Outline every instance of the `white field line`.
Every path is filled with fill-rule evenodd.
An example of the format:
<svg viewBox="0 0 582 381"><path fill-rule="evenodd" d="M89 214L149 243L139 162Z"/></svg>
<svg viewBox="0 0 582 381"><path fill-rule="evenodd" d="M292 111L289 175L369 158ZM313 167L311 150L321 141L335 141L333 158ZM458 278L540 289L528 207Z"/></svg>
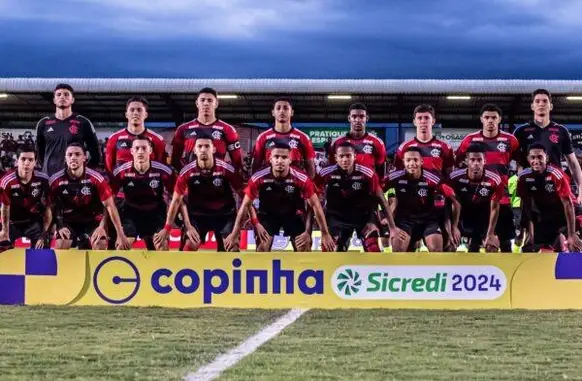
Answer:
<svg viewBox="0 0 582 381"><path fill-rule="evenodd" d="M210 363L201 367L195 372L187 374L184 378L184 381L209 381L214 380L219 377L221 373L235 365L245 357L253 353L261 346L278 335L287 327L293 323L307 311L307 309L293 309L284 315L271 324L263 328L257 333L226 353L219 356Z"/></svg>

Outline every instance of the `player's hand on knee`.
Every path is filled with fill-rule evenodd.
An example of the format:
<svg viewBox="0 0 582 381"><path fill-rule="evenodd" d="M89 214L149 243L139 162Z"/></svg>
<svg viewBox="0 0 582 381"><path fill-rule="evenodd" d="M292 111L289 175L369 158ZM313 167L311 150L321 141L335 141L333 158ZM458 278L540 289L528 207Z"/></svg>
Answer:
<svg viewBox="0 0 582 381"><path fill-rule="evenodd" d="M96 247L102 239L103 240L107 238L107 236L105 230L103 227L100 226L96 228L91 236L90 241L92 247Z"/></svg>
<svg viewBox="0 0 582 381"><path fill-rule="evenodd" d="M580 238L577 234L572 235L574 236L568 236L567 241L569 251L574 252L581 251L582 249L582 242Z"/></svg>
<svg viewBox="0 0 582 381"><path fill-rule="evenodd" d="M57 231L57 233L59 238L63 240L70 240L71 238L71 231L66 227L64 227Z"/></svg>
<svg viewBox="0 0 582 381"><path fill-rule="evenodd" d="M452 245L456 248L460 245L461 241L461 233L458 227L456 227L452 229L452 234L450 234L449 240L451 244Z"/></svg>
<svg viewBox="0 0 582 381"><path fill-rule="evenodd" d="M168 230L163 229L158 232L154 234L152 238L153 242L156 247L162 247L165 242L167 242L169 234Z"/></svg>
<svg viewBox="0 0 582 381"><path fill-rule="evenodd" d="M200 236L197 230L192 226L188 226L186 229L186 235L187 237L195 247L199 245L201 241Z"/></svg>
<svg viewBox="0 0 582 381"><path fill-rule="evenodd" d="M271 238L269 234L262 224L258 223L255 227L256 233L257 233L257 237L263 242L268 242L270 239Z"/></svg>
<svg viewBox="0 0 582 381"><path fill-rule="evenodd" d="M234 251L235 248L238 247L238 242L239 238L238 235L233 232L231 232L224 240L224 247L226 251L231 252L229 251Z"/></svg>
<svg viewBox="0 0 582 381"><path fill-rule="evenodd" d="M488 235L485 239L483 245L484 246L486 251L489 252L495 252L499 251L499 247L500 245L498 237L495 235Z"/></svg>
<svg viewBox="0 0 582 381"><path fill-rule="evenodd" d="M300 248L304 250L301 251L306 251L309 247L309 245L311 241L311 236L309 232L305 231L299 235L295 238L295 243L298 249Z"/></svg>
<svg viewBox="0 0 582 381"><path fill-rule="evenodd" d="M332 237L329 233L325 234L322 234L321 240L322 250L324 247L325 251L331 252L334 252L336 249L336 245Z"/></svg>
<svg viewBox="0 0 582 381"><path fill-rule="evenodd" d="M401 229L397 227L396 227L392 230L390 230L390 237L396 238L397 239L401 241L405 241L408 237L408 234Z"/></svg>
<svg viewBox="0 0 582 381"><path fill-rule="evenodd" d="M121 233L120 235L119 233L116 242L116 248L119 250L129 250L131 247L131 245L127 237L124 233Z"/></svg>

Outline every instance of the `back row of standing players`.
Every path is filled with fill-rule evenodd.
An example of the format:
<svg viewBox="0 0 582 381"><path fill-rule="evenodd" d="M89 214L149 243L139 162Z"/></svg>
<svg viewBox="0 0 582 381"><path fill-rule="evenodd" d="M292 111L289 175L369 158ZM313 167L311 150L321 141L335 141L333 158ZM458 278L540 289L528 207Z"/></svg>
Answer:
<svg viewBox="0 0 582 381"><path fill-rule="evenodd" d="M54 231L57 249L73 247L103 249L113 242L118 249L128 249L138 236L145 239L149 249L167 250L169 233L179 213L183 224L182 249L196 251L210 230L216 234L219 250L237 251L241 228L249 216L254 227L259 251L270 251L273 236L282 231L291 238L296 251L310 250L313 216L321 229L323 251L345 251L355 230L366 251L380 251L379 236L387 236L395 252L412 250L422 238L430 251L455 250L464 235L469 241L470 252L482 247L509 252L515 231L507 190L509 166L513 159L524 169L520 174L518 192L522 199L521 225L529 232L525 250L561 249L565 239L571 251L582 249L576 226L575 207L581 203L571 192L568 176L558 167L564 156L578 185L582 177L567 128L550 121L551 93L538 89L532 96L533 121L517 129L513 135L499 130L503 112L495 105L485 105L481 112L482 130L466 136L455 154L448 144L435 138L432 131L436 119L433 107L420 104L412 113L417 136L398 147L395 170L385 177L386 152L383 141L365 131L369 116L364 104L353 104L349 110L350 131L333 141L328 150L330 165L316 175L314 162L315 152L307 135L292 127L293 108L290 99L277 99L273 106L274 127L259 135L253 151L253 175L244 189L241 175L242 153L236 128L216 118L218 99L214 89L202 89L197 98L198 118L178 127L172 143L171 167L167 165L164 138L145 128L148 104L144 98L130 98L126 108L127 128L110 136L105 153L106 176L90 168L101 161L95 131L88 119L73 112L74 91L64 83L54 89L55 116L43 118L37 125L37 146L20 150L16 167L0 179L2 210L1 246L10 247L18 237L28 237L35 247L47 247ZM383 194L386 190L392 191L389 202Z"/></svg>

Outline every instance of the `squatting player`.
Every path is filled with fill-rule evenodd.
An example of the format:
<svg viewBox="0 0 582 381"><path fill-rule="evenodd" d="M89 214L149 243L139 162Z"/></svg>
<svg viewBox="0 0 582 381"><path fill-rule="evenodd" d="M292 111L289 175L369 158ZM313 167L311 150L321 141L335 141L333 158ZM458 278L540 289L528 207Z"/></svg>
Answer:
<svg viewBox="0 0 582 381"><path fill-rule="evenodd" d="M0 233L0 240L4 248L12 247L18 238L25 237L31 241L31 247L36 248L48 247L49 241L46 233L51 219L51 210L47 207L48 187L49 178L44 173L34 170L36 163L36 152L34 148L24 146L17 154L17 168L9 171L0 180L0 194L2 229Z"/></svg>
<svg viewBox="0 0 582 381"><path fill-rule="evenodd" d="M444 184L438 176L424 169L423 162L422 148L413 146L407 148L403 155L404 170L396 170L390 173L386 185L386 189L394 188L395 194L394 201L395 205L394 221L397 228L404 232L391 237L392 248L393 252L402 252L411 251L415 242L424 238L427 248L432 252L438 252L443 250L443 238L439 218L436 213L435 198L439 193L452 201L452 222L451 226L452 232L448 234L449 245L457 247L460 241L460 232L458 228L460 213L460 204L456 199L454 191L448 186Z"/></svg>
<svg viewBox="0 0 582 381"><path fill-rule="evenodd" d="M268 165L272 148L276 142L281 142L291 147L291 165L305 170L312 179L315 175L315 151L312 142L306 134L297 129L292 126L291 121L294 112L291 101L286 98L279 98L273 103L272 115L275 119L275 126L258 135L252 154L252 169L254 173Z"/></svg>
<svg viewBox="0 0 582 381"><path fill-rule="evenodd" d="M508 187L510 161L519 159L519 144L515 136L500 130L499 126L502 120L502 111L496 104L486 104L481 108L480 118L482 125L482 130L468 135L463 139L456 153L456 161L459 166L465 163L468 149L473 143L478 143L485 149L485 169L492 172L496 173L501 179L505 188ZM499 239L500 243L500 248L502 252L511 252L511 240L516 236L512 209L510 203L509 191L505 190L504 196L500 201L500 206L497 227L495 232Z"/></svg>
<svg viewBox="0 0 582 381"><path fill-rule="evenodd" d="M530 167L524 170L519 174L518 187L518 194L521 198L522 206L522 215L527 217L529 234L522 250L526 252L536 252L542 249L561 251L562 247L560 240L561 233L566 229L567 245L570 251L582 251L582 242L576 233L576 224L572 192L567 177L562 170L548 163L549 158L544 143L535 143L529 146L528 160ZM532 208L535 204L539 213L532 214Z"/></svg>
<svg viewBox="0 0 582 381"><path fill-rule="evenodd" d="M486 159L487 145L475 142L465 148L463 154L466 159L466 168L453 171L450 176L449 184L453 189L461 205L460 228L462 236L469 239L468 252L479 252L481 246L485 247L487 251L497 251L499 247L499 240L496 234L496 228L500 212L500 202L505 196L505 184L499 175L486 169L488 163ZM515 230L511 224L507 229Z"/></svg>
<svg viewBox="0 0 582 381"><path fill-rule="evenodd" d="M171 162L173 167L180 171L187 164L193 161L195 157L194 149L197 136L200 131L208 132L212 138L216 152L215 154L218 159L224 160L228 152L232 164L238 172L242 167L242 152L239 139L239 135L234 127L216 118L216 110L219 104L216 90L209 88L202 88L199 93L196 102L198 110L197 118L178 127L172 142L172 151Z"/></svg>
<svg viewBox="0 0 582 381"><path fill-rule="evenodd" d="M49 202L56 225L56 249L68 249L76 244L79 249L105 249L107 245L107 233L105 228L107 215L111 218L117 233L116 249L130 249L130 244L123 231L118 212L114 203L111 190L105 178L97 172L84 166L87 158L84 147L78 143L70 143L65 152L65 158L66 168L55 173L49 180ZM107 213L104 215L104 206Z"/></svg>
<svg viewBox="0 0 582 381"><path fill-rule="evenodd" d="M337 247L337 251L347 251L354 229L366 252L380 252L378 223L376 214L378 203L382 205L389 225L394 235L396 231L393 218L387 201L384 196L378 177L373 169L355 163L355 148L352 143L345 141L336 146L335 164L322 169L315 179L315 183L320 192L324 194L326 217L330 232Z"/></svg>
<svg viewBox="0 0 582 381"><path fill-rule="evenodd" d="M128 100L126 104L126 111L127 127L114 133L107 141L105 156L105 166L108 174L112 174L117 166L125 163L134 161L134 156L132 152L132 143L135 138L139 136L144 136L151 141L152 149L151 160L166 164L166 158L165 143L162 136L145 127L145 121L148 116L148 103L146 99L141 97L133 97Z"/></svg>
<svg viewBox="0 0 582 381"><path fill-rule="evenodd" d="M112 188L114 195L121 189L125 195L120 212L122 226L130 244L133 244L138 236L145 240L148 250L168 250L168 240L152 241L153 235L164 229L167 209L167 200L174 190L175 178L173 170L164 164L150 159L153 151L153 144L144 134L133 138L131 142L131 153L134 159L114 169Z"/></svg>
<svg viewBox="0 0 582 381"><path fill-rule="evenodd" d="M214 156L215 148L214 143L215 141L209 133L202 131L194 145L195 160L183 168L178 177L166 219L166 230L159 232L154 240L166 240L171 226L175 219L181 204L185 203L187 211L183 211L184 223L184 233L183 238L185 251L196 251L203 242L208 232L212 231L216 239L218 251L225 251L224 238L231 234L236 216L236 210L235 193L242 197L242 178L233 166ZM229 251L239 251L238 242L229 247Z"/></svg>
<svg viewBox="0 0 582 381"><path fill-rule="evenodd" d="M38 156L38 161L42 169L42 172L50 176L64 168L65 152L69 144L73 142L79 143L87 149L90 155L89 159L88 166L95 167L101 162L101 154L95 130L92 124L88 119L81 115L72 112L72 106L75 101L73 88L67 84L58 84L53 93L54 96L53 101L56 107L55 116L42 118L37 124L36 129L37 130L36 141Z"/></svg>
<svg viewBox="0 0 582 381"><path fill-rule="evenodd" d="M335 164L336 147L346 141L354 145L356 152L356 162L374 169L380 180L384 179L385 174L386 149L383 141L374 135L367 132L366 127L369 117L366 106L360 102L350 105L348 119L350 126L350 131L344 135L340 136L333 140L329 147L328 154L328 160L329 164Z"/></svg>
<svg viewBox="0 0 582 381"><path fill-rule="evenodd" d="M258 243L257 251L270 251L273 237L283 228L285 235L291 237L293 246L296 251L306 251L310 250L311 234L310 219L306 212L305 200L313 211L317 222L321 230L322 249L326 251L335 251L335 245L328 229L327 223L313 183L307 174L290 166L291 160L291 147L282 143L276 143L271 153L270 166L254 174L249 181L247 188L236 218L233 231L225 240L225 245L227 249L238 242L239 236L243 221L252 205L253 200L260 199L258 217L251 219L256 230Z"/></svg>

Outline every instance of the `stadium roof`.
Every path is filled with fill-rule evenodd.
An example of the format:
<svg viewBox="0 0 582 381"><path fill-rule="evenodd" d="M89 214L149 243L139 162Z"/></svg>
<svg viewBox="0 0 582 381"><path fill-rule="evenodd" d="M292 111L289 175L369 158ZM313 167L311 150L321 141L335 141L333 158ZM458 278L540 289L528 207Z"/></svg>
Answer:
<svg viewBox="0 0 582 381"><path fill-rule="evenodd" d="M489 102L497 103L504 111L507 123L517 123L531 119L529 94L537 88L546 88L554 94L554 108L553 119L563 123L582 123L581 102L566 97L582 95L582 81L560 80L437 80L341 79L333 80L311 79L207 79L79 78L0 78L0 93L6 94L0 101L0 122L26 125L53 111L52 91L57 83L65 82L71 84L76 92L75 110L89 117L95 122L119 122L124 120L125 101L131 95L145 95L150 103L149 120L180 123L194 117L196 93L199 89L207 86L215 88L220 94L236 95L236 98L220 100L219 116L232 123L267 122L271 120L270 111L273 99L280 95L290 96L294 103L296 121L311 122L346 121L347 107L354 102L362 102L368 106L373 122L410 123L413 108L420 103L430 103L436 108L439 121L446 127L474 126L478 121L478 113L481 106ZM328 95L350 95L350 99L330 99ZM449 96L468 96L470 99L450 99Z"/></svg>

